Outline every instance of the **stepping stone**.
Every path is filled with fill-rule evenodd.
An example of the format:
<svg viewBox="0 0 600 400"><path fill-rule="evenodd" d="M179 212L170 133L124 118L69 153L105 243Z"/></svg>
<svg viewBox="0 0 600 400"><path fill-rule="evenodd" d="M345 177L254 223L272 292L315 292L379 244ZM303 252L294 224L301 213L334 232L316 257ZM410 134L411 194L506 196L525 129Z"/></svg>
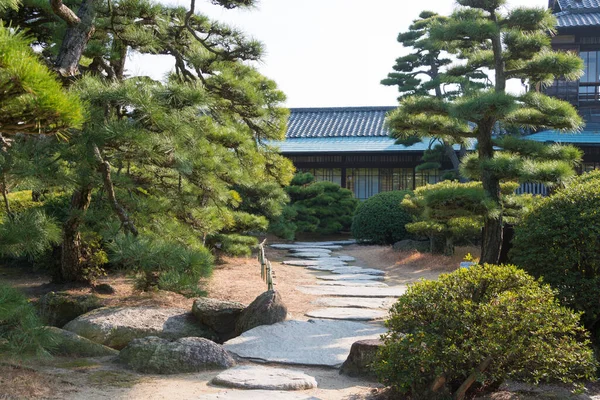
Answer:
<svg viewBox="0 0 600 400"><path fill-rule="evenodd" d="M346 266L346 263L338 260L330 260L332 261L326 260L286 260L281 263L286 265L299 266L307 267L318 266Z"/></svg>
<svg viewBox="0 0 600 400"><path fill-rule="evenodd" d="M347 308L334 307L330 308L323 308L307 312L305 315L309 317L339 320L364 321L369 321L386 318L388 315L388 311L375 309L361 308Z"/></svg>
<svg viewBox="0 0 600 400"><path fill-rule="evenodd" d="M246 389L281 390L303 390L317 388L317 382L315 378L300 371L287 369L259 366L251 366L238 366L222 372L212 379L211 383L215 385L233 388Z"/></svg>
<svg viewBox="0 0 600 400"><path fill-rule="evenodd" d="M333 251L330 249L322 248L302 247L298 247L300 248L295 248L289 249L289 252L293 253L302 252L310 252L325 253L329 254Z"/></svg>
<svg viewBox="0 0 600 400"><path fill-rule="evenodd" d="M315 285L311 286L299 286L298 290L304 293L314 295L350 297L398 297L404 294L406 290L406 286L380 287L355 287L333 286L328 286Z"/></svg>
<svg viewBox="0 0 600 400"><path fill-rule="evenodd" d="M338 250L344 248L339 245L311 245L313 246L308 245L286 244L273 244L269 246L276 249L289 250L297 250L302 251L308 249L315 249L334 250Z"/></svg>
<svg viewBox="0 0 600 400"><path fill-rule="evenodd" d="M384 277L380 275L358 274L328 274L326 275L317 275L317 279L328 281L333 281L356 280L372 280L370 281L376 280L381 281L379 280L384 280Z"/></svg>
<svg viewBox="0 0 600 400"><path fill-rule="evenodd" d="M344 362L353 343L360 340L377 338L387 330L377 325L347 321L321 320L313 320L305 321L290 320L270 325L263 325L250 330L237 337L226 342L224 348L240 357L257 361L291 364L337 367Z"/></svg>
<svg viewBox="0 0 600 400"><path fill-rule="evenodd" d="M320 400L319 398L309 395L278 391L258 390L228 390L213 394L204 394L199 398L202 400L255 400L259 399L280 400Z"/></svg>
<svg viewBox="0 0 600 400"><path fill-rule="evenodd" d="M396 298L374 298L352 297L323 297L315 300L311 303L324 307L347 307L356 308L379 309L389 310L391 307L397 300Z"/></svg>
<svg viewBox="0 0 600 400"><path fill-rule="evenodd" d="M294 242L295 245L306 246L320 247L321 246L331 246L340 245L338 246L352 245L357 243L356 240L342 240L338 241L334 241L314 242Z"/></svg>
<svg viewBox="0 0 600 400"><path fill-rule="evenodd" d="M348 280L342 281L329 281L317 282L318 285L329 286L338 286L359 287L389 287L388 285L382 282L356 280L352 281Z"/></svg>
<svg viewBox="0 0 600 400"><path fill-rule="evenodd" d="M345 256L341 255L343 256L330 257L329 260L333 261L334 260L338 260L344 262L352 262L357 260L354 257L350 256ZM293 255L296 256L296 254Z"/></svg>
<svg viewBox="0 0 600 400"><path fill-rule="evenodd" d="M296 253L291 254L293 257L311 259L328 258L333 259L339 259L336 257L337 258L332 258L330 254L328 253L308 252L300 252Z"/></svg>
<svg viewBox="0 0 600 400"><path fill-rule="evenodd" d="M350 274L361 275L365 275L384 276L385 272L377 269L357 267L355 266L337 266L309 266L306 268L310 269L324 271L328 271L334 274L346 275Z"/></svg>

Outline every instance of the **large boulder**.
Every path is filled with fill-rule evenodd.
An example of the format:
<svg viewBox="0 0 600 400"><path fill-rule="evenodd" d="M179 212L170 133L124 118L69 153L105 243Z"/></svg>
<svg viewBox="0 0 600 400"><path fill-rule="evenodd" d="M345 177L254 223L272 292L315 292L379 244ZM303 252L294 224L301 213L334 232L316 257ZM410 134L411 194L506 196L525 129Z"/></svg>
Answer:
<svg viewBox="0 0 600 400"><path fill-rule="evenodd" d="M171 341L152 336L131 341L128 346L120 352L119 360L135 371L146 373L165 374L196 372L218 369L227 369L235 365L235 361L222 346L204 338L192 337L181 338L175 341Z"/></svg>
<svg viewBox="0 0 600 400"><path fill-rule="evenodd" d="M216 333L209 328L199 323L191 313L184 309L175 308L141 307L107 307L94 310L77 318L63 328L93 341L117 349L123 349L132 339L154 336L172 340L184 337L202 337L212 340L218 340Z"/></svg>
<svg viewBox="0 0 600 400"><path fill-rule="evenodd" d="M271 325L285 320L287 316L287 308L283 302L280 294L277 291L271 290L263 293L256 298L242 313L236 324L235 332L238 335L258 326L265 325Z"/></svg>
<svg viewBox="0 0 600 400"><path fill-rule="evenodd" d="M339 373L347 375L351 377L362 377L375 379L375 375L371 367L372 363L374 362L378 351L381 346L383 346L383 342L379 339L369 339L367 340L361 340L352 344L348 357L341 367Z"/></svg>
<svg viewBox="0 0 600 400"><path fill-rule="evenodd" d="M241 303L230 301L224 301L207 298L199 298L194 301L192 311L195 317L203 324L214 330L219 336L222 341L226 341L235 335L235 330L236 324L246 306Z"/></svg>
<svg viewBox="0 0 600 400"><path fill-rule="evenodd" d="M58 327L62 327L70 321L88 312L101 307L100 299L94 295L73 295L66 292L50 292L41 296L37 303L38 313L45 324Z"/></svg>
<svg viewBox="0 0 600 400"><path fill-rule="evenodd" d="M98 343L93 342L72 332L54 327L46 327L53 335L57 345L52 349L52 353L57 355L83 357L92 357L115 356L120 352L116 350Z"/></svg>

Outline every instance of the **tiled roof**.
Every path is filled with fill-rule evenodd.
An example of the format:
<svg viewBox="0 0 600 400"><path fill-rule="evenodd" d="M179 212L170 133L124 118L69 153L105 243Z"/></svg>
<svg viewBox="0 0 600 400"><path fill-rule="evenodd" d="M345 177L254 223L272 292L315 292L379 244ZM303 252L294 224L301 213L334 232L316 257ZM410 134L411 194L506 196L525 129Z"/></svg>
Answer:
<svg viewBox="0 0 600 400"><path fill-rule="evenodd" d="M297 153L345 153L368 152L421 152L425 150L429 147L430 139L423 139L422 141L411 146L407 146L396 144L394 139L387 137L332 137L328 138L298 138L277 142L269 143L279 148L280 152L284 154ZM459 150L459 146L455 146L455 150Z"/></svg>
<svg viewBox="0 0 600 400"><path fill-rule="evenodd" d="M384 127L385 117L388 112L396 108L394 105L390 107L347 107L325 108L290 108L291 113L288 122L288 126L286 138L321 138L328 137L332 138L339 137L386 137L390 134Z"/></svg>
<svg viewBox="0 0 600 400"><path fill-rule="evenodd" d="M600 26L600 0L558 0L560 11L555 13L557 20L557 28L579 27Z"/></svg>
<svg viewBox="0 0 600 400"><path fill-rule="evenodd" d="M592 145L600 145L600 126L596 124L588 124L583 132L567 132L567 133L554 130L548 130L529 135L524 137L526 139L542 142L549 142L569 144Z"/></svg>

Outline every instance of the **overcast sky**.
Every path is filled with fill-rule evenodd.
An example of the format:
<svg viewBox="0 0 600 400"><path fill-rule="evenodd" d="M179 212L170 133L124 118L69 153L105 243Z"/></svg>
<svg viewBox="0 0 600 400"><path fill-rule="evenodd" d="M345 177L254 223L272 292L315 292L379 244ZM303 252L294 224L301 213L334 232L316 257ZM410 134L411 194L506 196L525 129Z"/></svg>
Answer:
<svg viewBox="0 0 600 400"><path fill-rule="evenodd" d="M431 10L443 14L449 14L455 6L455 0L261 0L256 8L248 10L227 10L212 5L206 0L198 0L196 10L213 18L239 28L265 45L266 51L263 61L259 66L261 73L274 80L287 96L287 107L379 106L396 104L397 88L383 86L379 83L392 69L395 59L405 51L396 39L398 33L406 30L422 10ZM139 74L148 74L160 80L172 67L170 59L143 58L135 57L129 63L130 71ZM547 7L548 0L508 0L509 6L528 6ZM164 0L171 4L189 7L189 0ZM519 90L519 82L513 82L510 88L514 91Z"/></svg>

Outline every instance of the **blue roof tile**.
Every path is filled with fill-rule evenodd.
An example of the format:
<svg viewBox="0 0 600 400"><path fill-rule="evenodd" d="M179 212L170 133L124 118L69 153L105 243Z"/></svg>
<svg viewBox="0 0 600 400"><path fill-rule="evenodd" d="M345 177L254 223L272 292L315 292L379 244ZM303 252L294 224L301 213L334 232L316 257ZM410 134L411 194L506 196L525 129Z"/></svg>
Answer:
<svg viewBox="0 0 600 400"><path fill-rule="evenodd" d="M561 11L574 10L586 10L600 8L600 0L558 0Z"/></svg>
<svg viewBox="0 0 600 400"><path fill-rule="evenodd" d="M600 127L594 124L590 124L581 132L562 132L554 130L548 130L529 135L523 138L540 142L549 142L580 145L600 145Z"/></svg>
<svg viewBox="0 0 600 400"><path fill-rule="evenodd" d="M600 0L558 0L560 11L555 13L557 20L557 28L581 27L600 26Z"/></svg>
<svg viewBox="0 0 600 400"><path fill-rule="evenodd" d="M384 125L386 114L397 107L391 106L389 107L347 107L325 108L291 108L286 138L357 137L386 137L390 134Z"/></svg>

